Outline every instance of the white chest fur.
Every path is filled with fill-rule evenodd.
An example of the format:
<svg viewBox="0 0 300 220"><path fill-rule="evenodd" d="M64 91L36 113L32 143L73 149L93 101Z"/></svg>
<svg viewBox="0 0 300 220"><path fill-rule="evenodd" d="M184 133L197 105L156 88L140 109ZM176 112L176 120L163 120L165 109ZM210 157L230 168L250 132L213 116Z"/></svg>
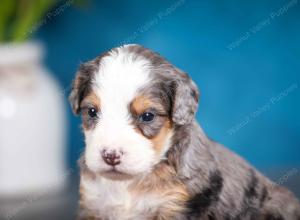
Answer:
<svg viewBox="0 0 300 220"><path fill-rule="evenodd" d="M151 219L157 212L160 205L164 202L162 198L157 194L152 193L140 195L129 192L128 187L131 181L113 181L98 177L98 178L92 180L83 178L81 181L81 186L84 194L82 198L85 206L93 213L91 214L98 216L102 220L132 220Z"/></svg>

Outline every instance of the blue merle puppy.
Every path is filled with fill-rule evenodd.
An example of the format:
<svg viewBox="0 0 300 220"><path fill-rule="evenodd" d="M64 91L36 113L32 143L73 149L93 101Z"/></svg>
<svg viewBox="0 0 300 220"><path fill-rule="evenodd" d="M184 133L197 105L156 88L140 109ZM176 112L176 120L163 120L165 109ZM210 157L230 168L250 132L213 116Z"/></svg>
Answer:
<svg viewBox="0 0 300 220"><path fill-rule="evenodd" d="M112 220L234 220L300 220L300 205L296 198L286 189L273 183L257 171L241 158L223 146L209 139L205 134L195 119L199 98L199 93L196 85L187 74L175 67L158 54L138 45L126 45L111 50L92 60L81 65L74 81L70 99L74 113L82 115L82 124L86 146L80 162L81 171L79 220Z"/></svg>

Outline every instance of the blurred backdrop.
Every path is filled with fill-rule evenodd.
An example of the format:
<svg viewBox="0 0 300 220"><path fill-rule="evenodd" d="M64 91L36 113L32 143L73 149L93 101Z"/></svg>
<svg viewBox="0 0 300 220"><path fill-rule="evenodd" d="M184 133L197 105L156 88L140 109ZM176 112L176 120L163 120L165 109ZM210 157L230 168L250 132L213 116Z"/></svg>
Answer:
<svg viewBox="0 0 300 220"><path fill-rule="evenodd" d="M57 81L58 95L63 101L64 117L68 126L61 132L66 132L65 139L59 142L64 150L56 154L63 155L64 165L59 166L68 174L72 170L72 176L78 172L76 162L85 145L80 129L80 118L73 116L67 101L74 75L80 63L91 59L110 48L129 43L137 43L157 51L178 67L189 73L200 88L200 104L197 118L209 137L223 144L244 157L265 174L280 184L284 184L299 195L300 181L300 85L300 2L296 0L258 0L246 1L232 0L228 1L216 0L169 0L161 1L157 0L147 1L129 0L125 1L97 0L82 1L68 0L54 3L48 7L43 16L28 29L23 31L26 40L37 42L44 48L44 62L43 67L49 71L48 75ZM45 112L44 117L52 117ZM20 41L17 37L14 41Z"/></svg>

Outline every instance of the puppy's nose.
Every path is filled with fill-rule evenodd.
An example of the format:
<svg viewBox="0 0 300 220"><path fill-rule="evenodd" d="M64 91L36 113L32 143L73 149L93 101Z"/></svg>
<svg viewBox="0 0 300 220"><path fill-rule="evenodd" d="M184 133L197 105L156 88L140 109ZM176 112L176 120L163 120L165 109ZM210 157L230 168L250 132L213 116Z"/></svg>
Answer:
<svg viewBox="0 0 300 220"><path fill-rule="evenodd" d="M111 166L115 166L121 163L120 158L120 154L117 154L117 152L115 150L110 152L108 152L105 150L103 150L102 153L102 157L106 164L110 165Z"/></svg>

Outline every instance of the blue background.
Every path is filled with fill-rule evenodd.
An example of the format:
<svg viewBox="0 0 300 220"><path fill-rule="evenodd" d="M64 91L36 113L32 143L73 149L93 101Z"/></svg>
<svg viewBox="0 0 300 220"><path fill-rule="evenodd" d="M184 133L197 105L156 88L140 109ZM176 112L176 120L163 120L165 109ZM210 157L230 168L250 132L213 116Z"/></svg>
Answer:
<svg viewBox="0 0 300 220"><path fill-rule="evenodd" d="M300 95L299 91L300 75L300 42L300 2L296 2L284 13L273 19L270 17L270 13L275 12L292 1L280 0L259 0L245 1L233 0L229 1L211 0L200 1L186 0L175 1L165 0L140 1L136 0L122 1L110 1L91 1L87 8L67 7L60 14L47 20L47 24L39 28L34 37L44 43L47 50L45 62L63 88L66 98L70 90L70 85L79 63L93 58L99 54L126 41L140 44L157 51L177 66L190 74L199 86L201 92L200 103L197 119L208 135L213 139L227 146L261 169L267 169L271 167L300 167ZM73 116L68 105L68 116L70 124L68 151L70 167L76 167L76 161L84 146L83 137L80 130L80 119ZM293 85L297 87L274 104L270 104L269 100ZM248 115L252 120L233 134L229 134L228 130L244 121ZM250 115L257 110L269 104L269 108L254 118ZM236 42L236 47L230 49L230 44ZM252 30L256 26L257 31Z"/></svg>

